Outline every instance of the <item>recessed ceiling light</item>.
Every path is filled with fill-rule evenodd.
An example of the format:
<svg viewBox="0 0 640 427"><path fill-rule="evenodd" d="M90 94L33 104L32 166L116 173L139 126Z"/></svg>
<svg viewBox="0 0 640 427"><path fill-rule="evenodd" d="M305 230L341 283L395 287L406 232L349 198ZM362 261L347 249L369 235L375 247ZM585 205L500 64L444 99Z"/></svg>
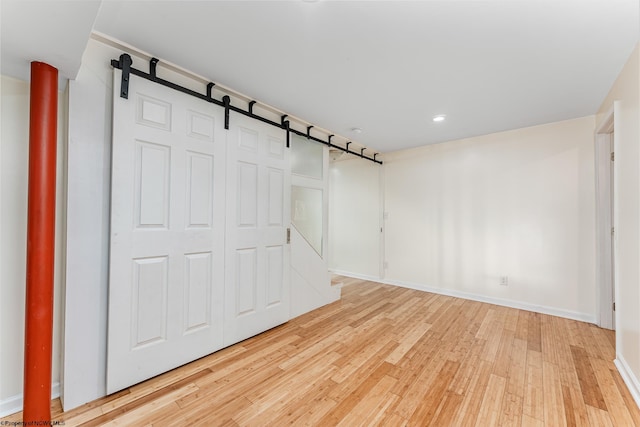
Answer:
<svg viewBox="0 0 640 427"><path fill-rule="evenodd" d="M436 115L432 117L433 122L442 122L446 119L446 115L442 114L438 115Z"/></svg>
<svg viewBox="0 0 640 427"><path fill-rule="evenodd" d="M355 127L350 130L354 133L360 134L361 132L362 134L362 129L357 127Z"/></svg>

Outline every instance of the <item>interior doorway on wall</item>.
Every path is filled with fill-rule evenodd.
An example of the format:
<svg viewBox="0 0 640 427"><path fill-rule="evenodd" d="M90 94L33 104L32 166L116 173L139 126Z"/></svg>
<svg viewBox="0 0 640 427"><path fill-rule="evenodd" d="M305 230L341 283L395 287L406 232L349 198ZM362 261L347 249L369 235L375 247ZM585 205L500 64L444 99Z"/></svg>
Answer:
<svg viewBox="0 0 640 427"><path fill-rule="evenodd" d="M616 261L615 263L616 221L615 148L614 113L615 105L606 115L603 121L596 130L595 147L596 187L596 228L597 255L596 270L597 284L598 324L601 328L615 329Z"/></svg>

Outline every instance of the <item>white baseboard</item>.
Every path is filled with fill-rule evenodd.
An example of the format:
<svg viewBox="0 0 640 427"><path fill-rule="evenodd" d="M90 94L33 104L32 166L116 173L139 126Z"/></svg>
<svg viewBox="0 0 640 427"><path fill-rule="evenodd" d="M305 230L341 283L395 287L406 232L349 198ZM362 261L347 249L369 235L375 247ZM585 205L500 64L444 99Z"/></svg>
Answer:
<svg viewBox="0 0 640 427"><path fill-rule="evenodd" d="M640 407L640 383L629 367L624 358L619 354L617 354L614 363L618 370L624 382L629 390L637 405Z"/></svg>
<svg viewBox="0 0 640 427"><path fill-rule="evenodd" d="M469 300L483 302L513 308L529 311L591 323L596 323L596 319L595 315L565 310L553 307L532 304L524 302L475 294L467 292L436 287L429 286L417 283L393 280L387 280L376 277L336 270L332 270L333 273L349 277L365 280L373 281L390 285L413 289L432 293L460 298Z"/></svg>
<svg viewBox="0 0 640 427"><path fill-rule="evenodd" d="M381 279L379 277L375 276L371 276L339 270L330 269L329 271L334 274L352 278L382 283Z"/></svg>
<svg viewBox="0 0 640 427"><path fill-rule="evenodd" d="M23 394L21 393L2 400L0 400L0 418L22 411L23 407ZM54 399L60 397L60 386L59 382L54 382L52 386L51 398Z"/></svg>

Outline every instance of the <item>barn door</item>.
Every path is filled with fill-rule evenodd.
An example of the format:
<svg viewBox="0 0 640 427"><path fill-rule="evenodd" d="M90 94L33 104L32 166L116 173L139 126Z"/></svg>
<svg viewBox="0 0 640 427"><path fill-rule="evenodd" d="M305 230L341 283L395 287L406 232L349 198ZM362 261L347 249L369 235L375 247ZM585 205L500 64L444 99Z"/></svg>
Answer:
<svg viewBox="0 0 640 427"><path fill-rule="evenodd" d="M119 97L121 71L114 70L112 183L107 379L107 392L111 393L208 354L222 347L224 285L225 163L225 135L221 109L208 103L135 76L130 75L129 100Z"/></svg>
<svg viewBox="0 0 640 427"><path fill-rule="evenodd" d="M289 264L290 250L287 240L287 229L290 223L290 175L289 150L286 146L286 135L285 131L238 114L232 114L227 147L227 181L229 190L227 194L227 242L224 345L234 343L259 333L289 320Z"/></svg>

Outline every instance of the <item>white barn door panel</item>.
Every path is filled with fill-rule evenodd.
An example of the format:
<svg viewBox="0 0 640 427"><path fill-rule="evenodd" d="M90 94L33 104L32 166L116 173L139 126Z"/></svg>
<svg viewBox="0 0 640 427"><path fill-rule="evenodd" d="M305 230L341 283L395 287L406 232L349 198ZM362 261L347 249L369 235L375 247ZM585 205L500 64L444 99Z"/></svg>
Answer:
<svg viewBox="0 0 640 427"><path fill-rule="evenodd" d="M288 321L290 317L289 279L290 267L290 247L287 241L287 229L290 225L290 175L289 150L286 146L286 131L232 112L230 119L231 125L228 134L227 157L227 241L224 344L230 345Z"/></svg>
<svg viewBox="0 0 640 427"><path fill-rule="evenodd" d="M223 337L225 198L225 157L226 137L223 125L223 110L206 102L135 76L130 76L129 99L119 98L121 70L114 70L111 227L107 379L107 392L112 393L222 348ZM251 275L251 256L248 252L242 261Z"/></svg>

